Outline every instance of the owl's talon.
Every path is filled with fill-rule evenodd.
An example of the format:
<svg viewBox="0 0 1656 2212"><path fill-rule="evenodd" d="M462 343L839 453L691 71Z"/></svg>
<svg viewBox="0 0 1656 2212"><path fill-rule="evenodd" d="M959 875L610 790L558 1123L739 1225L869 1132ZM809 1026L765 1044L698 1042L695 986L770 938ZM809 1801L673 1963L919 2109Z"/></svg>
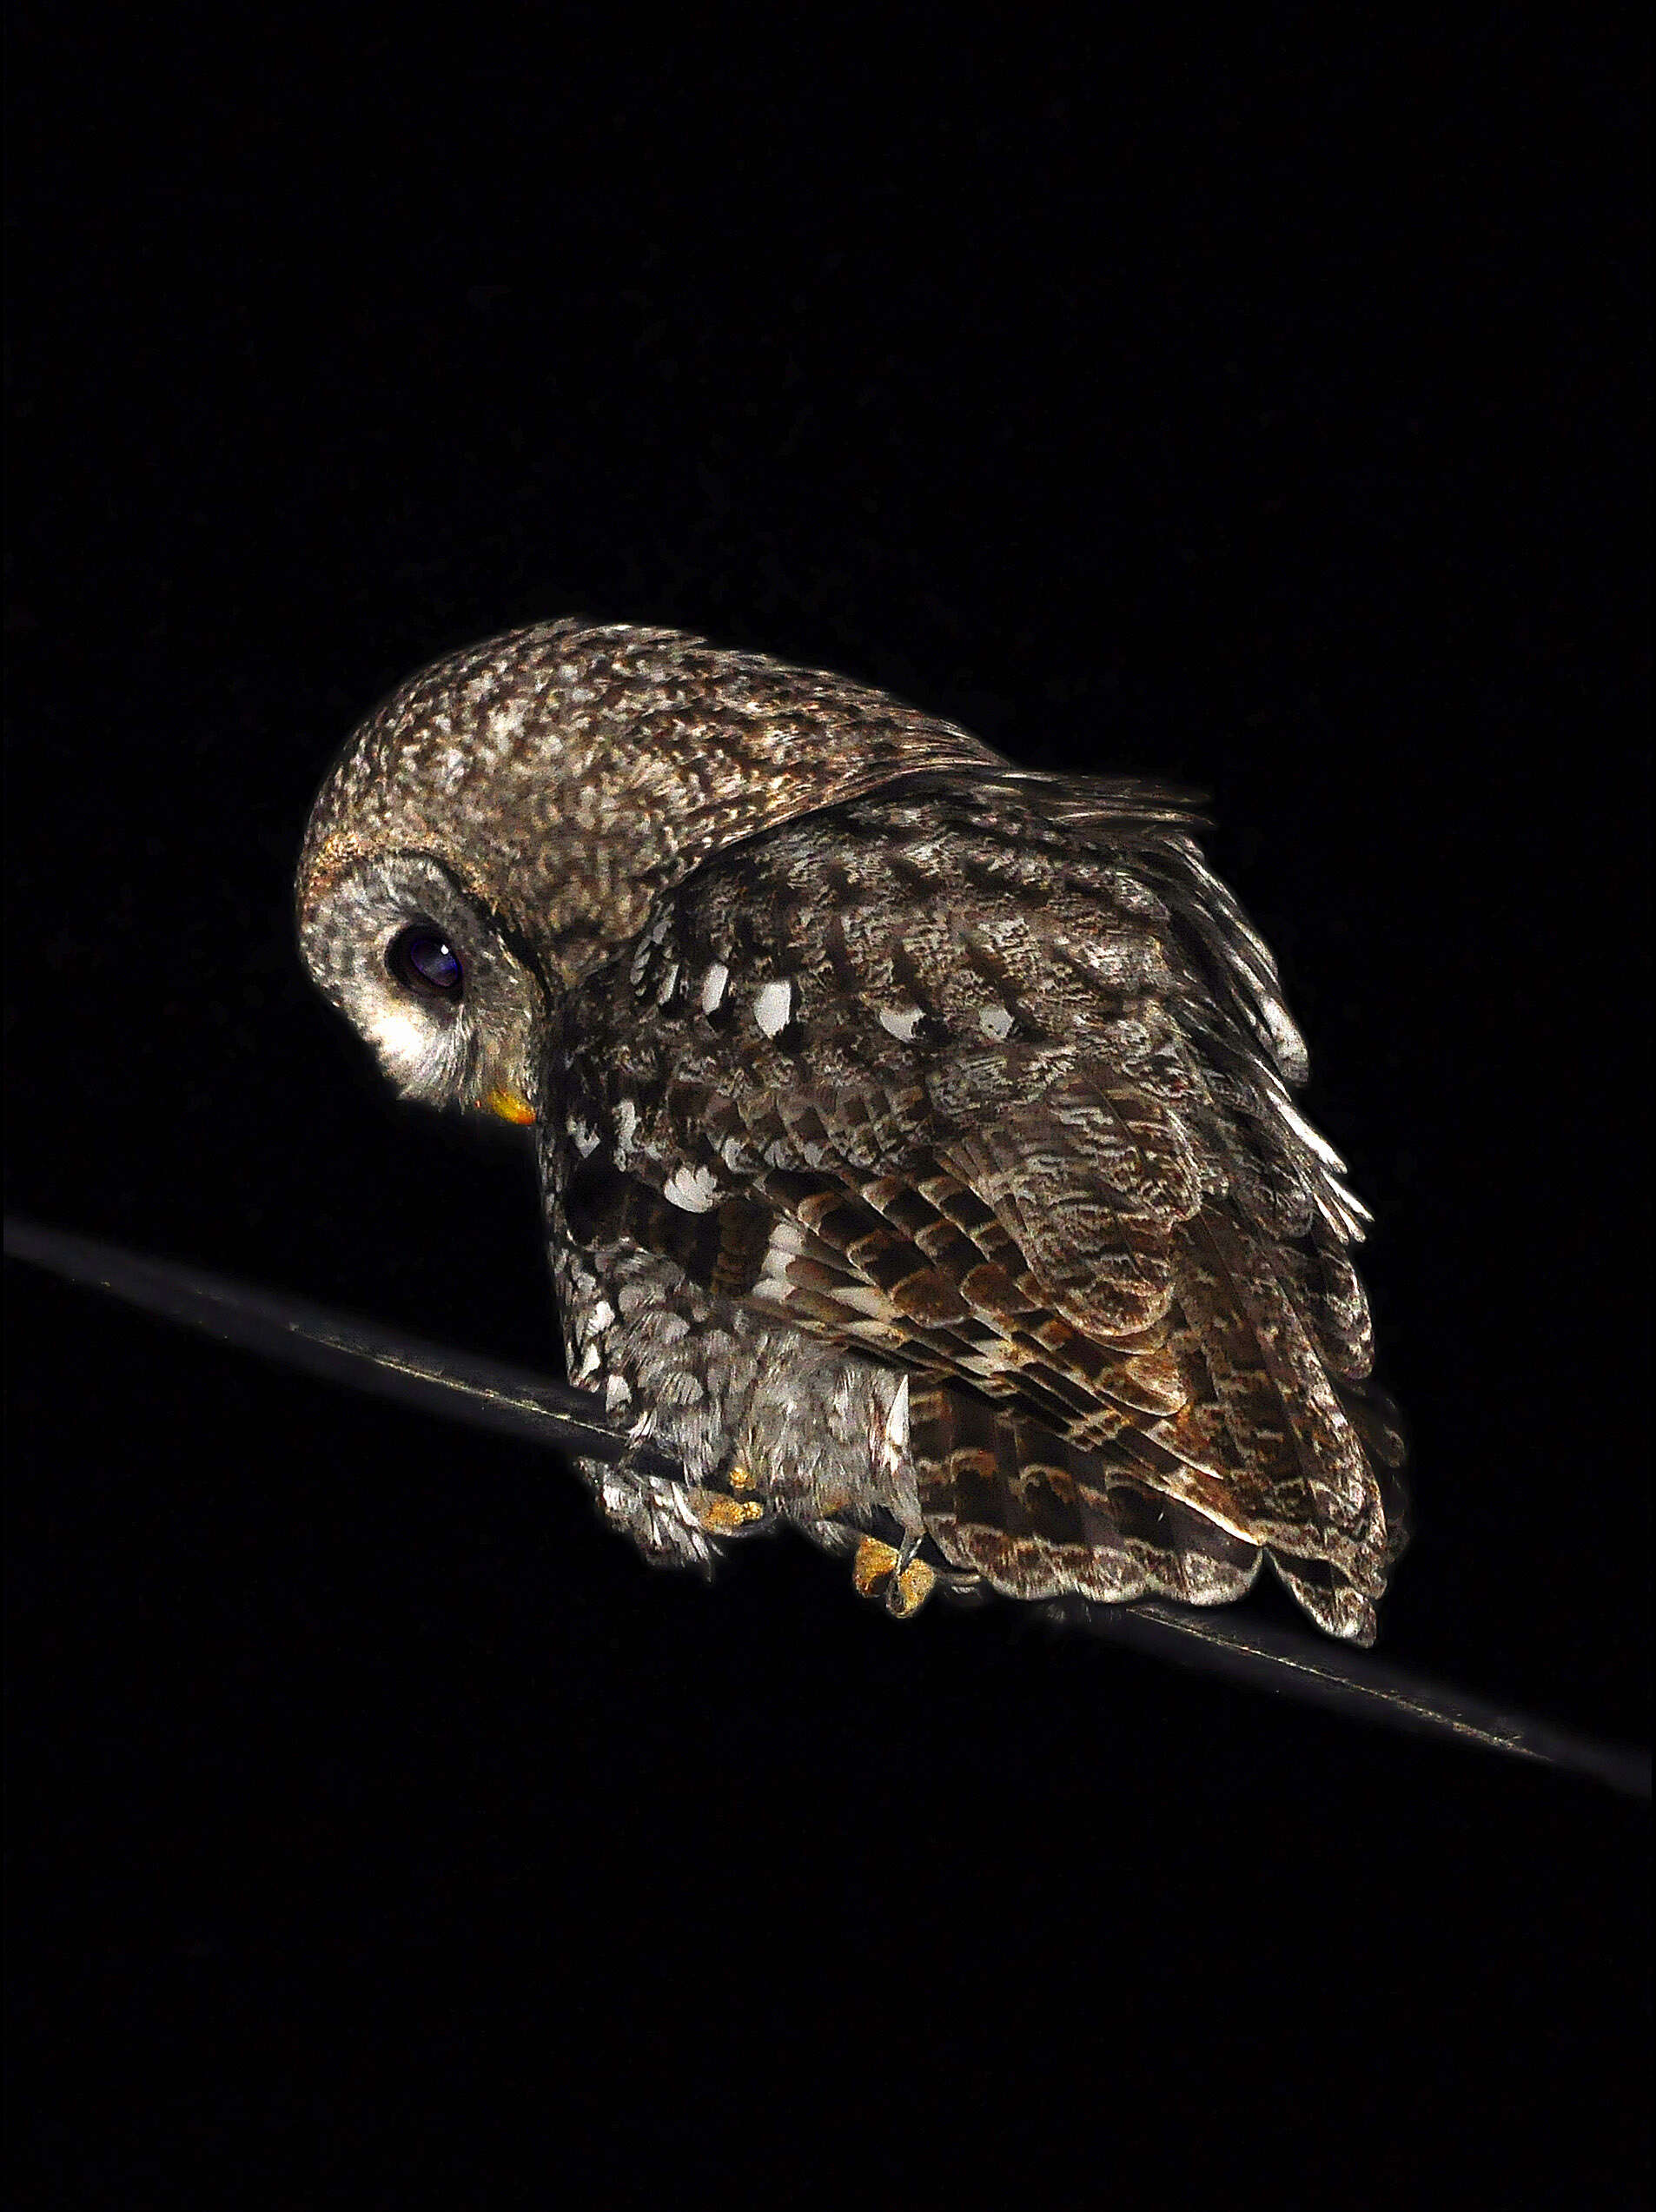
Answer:
<svg viewBox="0 0 1656 2212"><path fill-rule="evenodd" d="M886 1593L886 1609L897 1619L909 1619L920 1609L933 1591L937 1579L935 1571L924 1562L917 1560L894 1575Z"/></svg>
<svg viewBox="0 0 1656 2212"><path fill-rule="evenodd" d="M894 1547L871 1536L864 1535L858 1541L852 1566L851 1580L858 1594L868 1599L877 1599L882 1595L885 1586L897 1566L898 1554Z"/></svg>
<svg viewBox="0 0 1656 2212"><path fill-rule="evenodd" d="M765 1507L758 1500L732 1498L705 1487L690 1487L686 1493L692 1513L700 1526L710 1533L732 1534L765 1518Z"/></svg>
<svg viewBox="0 0 1656 2212"><path fill-rule="evenodd" d="M859 1540L852 1567L852 1584L860 1595L880 1603L893 1618L908 1619L920 1609L936 1585L936 1573L924 1562L911 1556L918 1538L905 1542L902 1551L872 1536L864 1536Z"/></svg>

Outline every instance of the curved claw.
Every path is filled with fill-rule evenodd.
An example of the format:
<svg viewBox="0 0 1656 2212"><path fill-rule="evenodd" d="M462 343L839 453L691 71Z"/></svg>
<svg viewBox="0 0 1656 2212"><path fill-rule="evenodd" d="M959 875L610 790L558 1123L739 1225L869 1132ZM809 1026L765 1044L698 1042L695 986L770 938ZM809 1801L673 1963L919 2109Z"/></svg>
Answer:
<svg viewBox="0 0 1656 2212"><path fill-rule="evenodd" d="M912 1557L906 1560L898 1549L873 1536L864 1535L859 1540L852 1566L852 1582L859 1594L881 1604L893 1618L908 1619L918 1612L937 1585L937 1573L926 1562Z"/></svg>

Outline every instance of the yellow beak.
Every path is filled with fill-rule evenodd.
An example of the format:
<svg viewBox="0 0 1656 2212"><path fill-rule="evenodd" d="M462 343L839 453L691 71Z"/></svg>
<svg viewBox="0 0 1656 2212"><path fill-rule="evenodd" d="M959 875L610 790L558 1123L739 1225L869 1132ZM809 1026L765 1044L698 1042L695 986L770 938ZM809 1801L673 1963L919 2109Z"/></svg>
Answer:
<svg viewBox="0 0 1656 2212"><path fill-rule="evenodd" d="M482 1103L487 1110L516 1125L527 1125L534 1123L536 1116L534 1109L521 1096L512 1090L498 1087L488 1091Z"/></svg>

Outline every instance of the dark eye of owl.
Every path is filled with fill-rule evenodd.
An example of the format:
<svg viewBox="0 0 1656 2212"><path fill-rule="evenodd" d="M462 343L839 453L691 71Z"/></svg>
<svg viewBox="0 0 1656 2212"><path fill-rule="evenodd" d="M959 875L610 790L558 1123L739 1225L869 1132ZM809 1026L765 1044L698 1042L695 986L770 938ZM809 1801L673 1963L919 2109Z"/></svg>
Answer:
<svg viewBox="0 0 1656 2212"><path fill-rule="evenodd" d="M393 941L387 953L388 970L394 978L408 990L424 997L457 999L461 996L464 977L461 961L446 940L431 924L416 924L402 930Z"/></svg>

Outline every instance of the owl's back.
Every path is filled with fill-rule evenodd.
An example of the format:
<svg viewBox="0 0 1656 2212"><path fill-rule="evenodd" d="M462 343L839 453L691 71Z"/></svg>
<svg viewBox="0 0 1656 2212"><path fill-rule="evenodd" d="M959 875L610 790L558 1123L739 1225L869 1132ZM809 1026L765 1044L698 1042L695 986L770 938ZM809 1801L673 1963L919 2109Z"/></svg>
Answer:
<svg viewBox="0 0 1656 2212"><path fill-rule="evenodd" d="M1329 1632L1364 1642L1402 1534L1395 1433L1363 1387L1373 1356L1366 1301L1348 1254L1363 1217L1339 1181L1340 1163L1291 1102L1306 1065L1268 952L1202 862L1176 798L1138 785L991 772L919 776L731 845L657 901L639 938L565 999L548 1050L542 1161L588 1303L613 1304L579 1260L596 1249L659 1259L712 1314L739 1313L820 1368L825 1348L909 1383L901 1401L905 1474L892 1475L897 1399L871 1447L866 1497L848 1496L827 1526L885 1527L912 1496L928 1552L946 1567L1021 1597L1167 1595L1207 1604L1240 1595L1267 1556L1301 1603ZM607 1359L585 1378L607 1387Z"/></svg>

